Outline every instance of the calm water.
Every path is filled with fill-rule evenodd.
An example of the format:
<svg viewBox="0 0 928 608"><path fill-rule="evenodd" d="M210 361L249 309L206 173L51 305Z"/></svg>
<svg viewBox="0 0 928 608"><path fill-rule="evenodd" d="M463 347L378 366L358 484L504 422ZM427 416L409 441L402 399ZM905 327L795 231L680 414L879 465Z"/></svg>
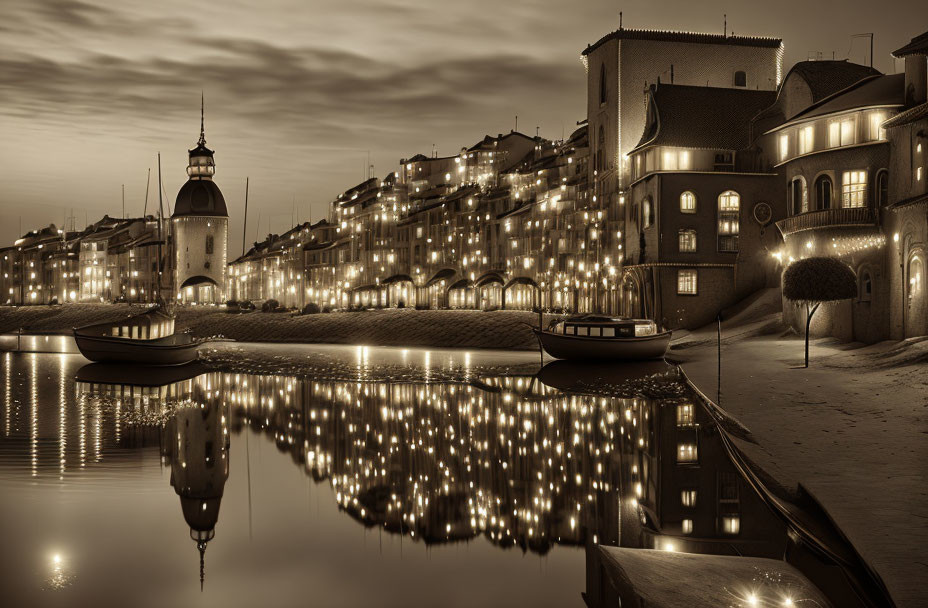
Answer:
<svg viewBox="0 0 928 608"><path fill-rule="evenodd" d="M0 509L4 562L0 574L0 600L5 605L303 605L580 606L587 581L585 546L595 543L781 559L788 544L786 530L736 472L724 452L711 419L668 366L626 369L596 394L574 392L591 370L558 363L533 376L526 363L510 369L482 368L460 353L380 350L380 358L343 348L328 350L327 374L302 375L250 374L199 369L156 372L91 366L77 354L0 354Z"/></svg>

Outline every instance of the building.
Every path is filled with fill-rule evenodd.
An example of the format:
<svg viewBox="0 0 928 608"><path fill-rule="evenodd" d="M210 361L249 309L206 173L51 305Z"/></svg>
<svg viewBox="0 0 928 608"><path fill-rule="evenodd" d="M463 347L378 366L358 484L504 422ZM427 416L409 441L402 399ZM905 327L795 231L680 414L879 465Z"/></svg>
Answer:
<svg viewBox="0 0 928 608"><path fill-rule="evenodd" d="M173 285L174 296L179 303L221 303L227 284L228 213L223 195L213 180L215 172L214 151L207 148L201 106L201 130L197 146L189 151L188 180L178 192L170 223L173 252L174 279Z"/></svg>

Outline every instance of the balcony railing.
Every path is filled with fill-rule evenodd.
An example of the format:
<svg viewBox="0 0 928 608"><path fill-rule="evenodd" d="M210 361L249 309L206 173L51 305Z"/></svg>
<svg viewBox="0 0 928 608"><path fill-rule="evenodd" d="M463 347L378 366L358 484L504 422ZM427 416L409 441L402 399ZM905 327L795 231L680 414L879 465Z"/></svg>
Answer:
<svg viewBox="0 0 928 608"><path fill-rule="evenodd" d="M794 233L807 230L844 226L871 226L876 224L877 218L875 210L869 207L859 207L855 208L840 208L815 211L800 214L775 222L784 237Z"/></svg>

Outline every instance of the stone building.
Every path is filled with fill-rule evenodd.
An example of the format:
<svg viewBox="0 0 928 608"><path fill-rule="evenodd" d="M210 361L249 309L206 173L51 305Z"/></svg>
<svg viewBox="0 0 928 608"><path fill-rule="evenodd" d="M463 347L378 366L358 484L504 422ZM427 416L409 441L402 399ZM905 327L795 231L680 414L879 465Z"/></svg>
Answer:
<svg viewBox="0 0 928 608"><path fill-rule="evenodd" d="M227 286L227 264L228 214L223 195L213 180L215 171L214 150L207 149L201 108L201 131L197 146L189 151L188 180L178 192L170 223L173 254L174 279L173 283L176 300L180 303L221 303Z"/></svg>

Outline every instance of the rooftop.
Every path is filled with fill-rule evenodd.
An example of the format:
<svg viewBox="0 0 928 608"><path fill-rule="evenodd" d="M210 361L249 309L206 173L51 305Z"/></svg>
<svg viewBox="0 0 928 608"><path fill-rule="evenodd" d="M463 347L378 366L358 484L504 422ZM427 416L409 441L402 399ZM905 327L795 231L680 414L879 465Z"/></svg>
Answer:
<svg viewBox="0 0 928 608"><path fill-rule="evenodd" d="M587 46L582 55L588 54L607 42L614 40L645 40L671 42L759 47L770 48L779 48L782 44L782 39L770 37L740 36L665 30L651 30L622 28L604 36L594 44Z"/></svg>
<svg viewBox="0 0 928 608"><path fill-rule="evenodd" d="M866 78L812 105L793 117L790 122L812 118L865 107L902 105L904 101L904 74L894 74L892 75L877 75Z"/></svg>
<svg viewBox="0 0 928 608"><path fill-rule="evenodd" d="M643 147L656 145L711 149L739 150L751 146L749 125L752 118L774 101L776 92L766 91L667 84L659 84L651 87L650 98L656 111L656 119L647 125L643 135L633 152Z"/></svg>
<svg viewBox="0 0 928 608"><path fill-rule="evenodd" d="M918 54L924 55L928 55L928 32L925 32L914 38L907 44L893 52L892 55L897 58Z"/></svg>

